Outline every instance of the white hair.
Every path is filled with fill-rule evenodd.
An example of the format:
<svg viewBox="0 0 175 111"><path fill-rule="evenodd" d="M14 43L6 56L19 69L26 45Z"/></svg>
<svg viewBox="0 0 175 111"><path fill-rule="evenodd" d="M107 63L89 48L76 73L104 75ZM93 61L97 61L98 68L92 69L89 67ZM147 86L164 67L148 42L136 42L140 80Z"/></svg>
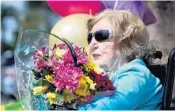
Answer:
<svg viewBox="0 0 175 111"><path fill-rule="evenodd" d="M118 50L120 54L119 55L113 64L108 71L113 71L119 68L120 67L124 64L129 62L135 59L136 58L145 58L148 53L149 55L153 54L153 50L152 47L149 46L149 35L142 20L137 16L128 11L120 10L112 10L108 9L100 13L93 18L90 19L87 23L88 32L89 31L91 31L92 27L99 21L104 18L108 20L109 20L113 27L113 36L119 38L118 41L116 39L117 47L117 52Z"/></svg>

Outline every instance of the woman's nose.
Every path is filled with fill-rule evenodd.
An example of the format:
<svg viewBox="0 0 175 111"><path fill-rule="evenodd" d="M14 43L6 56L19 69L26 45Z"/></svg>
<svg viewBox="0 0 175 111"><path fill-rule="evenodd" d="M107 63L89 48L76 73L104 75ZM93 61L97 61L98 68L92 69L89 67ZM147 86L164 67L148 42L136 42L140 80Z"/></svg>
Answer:
<svg viewBox="0 0 175 111"><path fill-rule="evenodd" d="M98 48L98 41L95 41L97 40L93 37L89 45L90 49L92 50Z"/></svg>

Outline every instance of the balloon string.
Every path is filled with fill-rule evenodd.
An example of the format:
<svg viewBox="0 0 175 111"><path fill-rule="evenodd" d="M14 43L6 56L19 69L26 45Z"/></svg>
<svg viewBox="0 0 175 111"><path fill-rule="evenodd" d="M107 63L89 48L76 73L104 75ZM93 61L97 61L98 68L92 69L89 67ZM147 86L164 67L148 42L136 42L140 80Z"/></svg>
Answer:
<svg viewBox="0 0 175 111"><path fill-rule="evenodd" d="M89 9L89 14L92 15L92 11L93 10Z"/></svg>
<svg viewBox="0 0 175 111"><path fill-rule="evenodd" d="M118 0L116 0L114 6L113 10L116 10L118 4Z"/></svg>

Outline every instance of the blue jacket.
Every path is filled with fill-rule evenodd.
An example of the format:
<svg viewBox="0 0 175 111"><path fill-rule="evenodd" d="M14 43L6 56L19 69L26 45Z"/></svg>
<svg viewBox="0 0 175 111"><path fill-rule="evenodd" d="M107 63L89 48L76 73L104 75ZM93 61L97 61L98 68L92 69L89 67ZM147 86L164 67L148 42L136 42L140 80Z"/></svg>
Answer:
<svg viewBox="0 0 175 111"><path fill-rule="evenodd" d="M138 58L124 65L116 72L110 78L116 88L116 89L115 93L111 96L101 97L98 99L94 101L89 104L83 105L78 107L79 110L136 110L157 110L161 108L161 104L163 97L163 87L160 83L160 80L153 75L146 66L144 62L142 60Z"/></svg>

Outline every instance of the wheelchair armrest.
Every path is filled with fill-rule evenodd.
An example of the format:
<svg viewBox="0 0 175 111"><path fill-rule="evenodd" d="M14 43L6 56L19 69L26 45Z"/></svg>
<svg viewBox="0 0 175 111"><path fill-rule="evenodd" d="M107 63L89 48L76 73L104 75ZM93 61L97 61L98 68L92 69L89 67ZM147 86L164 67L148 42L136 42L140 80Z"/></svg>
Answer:
<svg viewBox="0 0 175 111"><path fill-rule="evenodd" d="M152 73L155 77L159 78L162 85L164 86L165 84L166 68L166 65L149 65L147 66L148 68Z"/></svg>

